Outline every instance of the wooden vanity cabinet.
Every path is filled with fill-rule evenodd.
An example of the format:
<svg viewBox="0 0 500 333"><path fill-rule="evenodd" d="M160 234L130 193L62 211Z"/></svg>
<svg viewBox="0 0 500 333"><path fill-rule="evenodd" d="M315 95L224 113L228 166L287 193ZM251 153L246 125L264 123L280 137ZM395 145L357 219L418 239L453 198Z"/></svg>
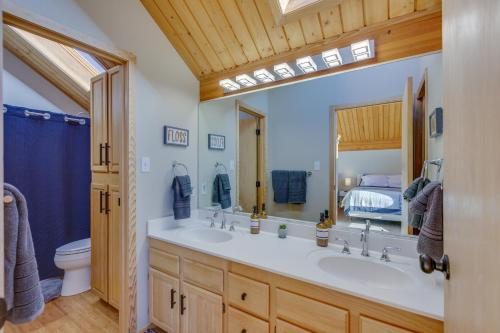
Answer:
<svg viewBox="0 0 500 333"><path fill-rule="evenodd" d="M150 239L150 318L152 323L170 333L220 333L390 333L443 333L443 322L325 288L215 257L154 239Z"/></svg>
<svg viewBox="0 0 500 333"><path fill-rule="evenodd" d="M121 279L120 268L120 238L122 222L120 214L120 203L119 174L121 154L121 131L124 113L125 90L124 81L124 71L122 66L117 66L91 79L90 108L91 130L91 169L92 173L91 196L91 287L100 298L116 308L119 308Z"/></svg>

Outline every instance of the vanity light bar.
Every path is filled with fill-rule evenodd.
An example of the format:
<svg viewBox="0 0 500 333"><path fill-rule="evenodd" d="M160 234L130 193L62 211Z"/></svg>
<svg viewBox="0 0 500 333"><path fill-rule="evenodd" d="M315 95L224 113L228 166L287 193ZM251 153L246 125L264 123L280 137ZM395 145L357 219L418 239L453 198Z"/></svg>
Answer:
<svg viewBox="0 0 500 333"><path fill-rule="evenodd" d="M367 59L371 56L370 44L369 40L365 40L360 42L354 43L351 46L351 51L355 61L359 61Z"/></svg>
<svg viewBox="0 0 500 333"><path fill-rule="evenodd" d="M295 76L295 72L287 63L283 63L274 66L274 70L281 78L286 79Z"/></svg>
<svg viewBox="0 0 500 333"><path fill-rule="evenodd" d="M256 85L257 83L257 81L248 75L247 74L244 74L236 76L236 82L245 87L251 87Z"/></svg>
<svg viewBox="0 0 500 333"><path fill-rule="evenodd" d="M231 91L239 90L240 89L240 85L237 83L229 79L224 79L220 81L219 80L219 85L225 89Z"/></svg>
<svg viewBox="0 0 500 333"><path fill-rule="evenodd" d="M334 49L322 52L322 58L325 63L328 67L332 67L339 66L342 64L342 59L340 55L339 50L336 48Z"/></svg>
<svg viewBox="0 0 500 333"><path fill-rule="evenodd" d="M260 69L255 71L254 72L254 77L263 83L267 83L275 81L275 77L270 72L265 69Z"/></svg>
<svg viewBox="0 0 500 333"><path fill-rule="evenodd" d="M308 73L314 72L317 70L317 66L316 64L310 56L308 56L306 57L300 58L296 60L296 63L299 68L305 73L307 74Z"/></svg>

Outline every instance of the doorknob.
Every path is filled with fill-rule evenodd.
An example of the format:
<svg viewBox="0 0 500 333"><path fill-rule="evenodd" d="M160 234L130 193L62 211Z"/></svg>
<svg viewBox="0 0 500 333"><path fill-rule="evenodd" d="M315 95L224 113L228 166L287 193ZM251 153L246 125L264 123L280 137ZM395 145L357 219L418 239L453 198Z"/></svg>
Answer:
<svg viewBox="0 0 500 333"><path fill-rule="evenodd" d="M425 273L429 274L436 270L442 272L447 280L451 279L450 278L450 267L449 258L446 254L438 261L436 261L427 255L424 254L419 256L420 266L421 270Z"/></svg>

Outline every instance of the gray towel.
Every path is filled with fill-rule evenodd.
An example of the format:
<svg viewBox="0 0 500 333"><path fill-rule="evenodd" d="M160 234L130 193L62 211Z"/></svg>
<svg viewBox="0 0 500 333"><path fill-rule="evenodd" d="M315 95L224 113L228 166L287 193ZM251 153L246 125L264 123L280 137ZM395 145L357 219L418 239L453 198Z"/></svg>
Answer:
<svg viewBox="0 0 500 333"><path fill-rule="evenodd" d="M10 196L13 198L12 202L4 204L4 222L5 242L4 246L5 256L4 270L5 278L5 297L7 308L7 320L15 324L25 323L33 320L39 316L44 310L44 301L40 284L37 265L32 237L29 224L27 204L25 198L18 189L9 184L4 184L4 196Z"/></svg>
<svg viewBox="0 0 500 333"><path fill-rule="evenodd" d="M185 219L190 217L190 195L192 191L190 184L190 179L188 175L183 176L175 176L173 182L172 187L174 194L173 206L174 216L175 220L181 219Z"/></svg>
<svg viewBox="0 0 500 333"><path fill-rule="evenodd" d="M421 177L417 177L412 183L405 191L403 194L403 198L408 201L412 200L416 195L422 191L422 189L430 183L429 179ZM424 218L423 212L416 211L410 212L409 219L409 225L414 228L421 229Z"/></svg>
<svg viewBox="0 0 500 333"><path fill-rule="evenodd" d="M231 197L230 192L231 188L228 174L218 174L215 178L213 183L212 194L212 202L220 204L222 209L227 209L225 208L231 207Z"/></svg>
<svg viewBox="0 0 500 333"><path fill-rule="evenodd" d="M288 203L288 197L289 175L289 171L283 170L273 170L271 174L272 176L272 185L274 193L274 201L277 203Z"/></svg>
<svg viewBox="0 0 500 333"><path fill-rule="evenodd" d="M434 181L431 182L420 192L416 196L410 203L410 211L417 211L425 214L425 216L419 236L417 246L417 250L420 254L424 254L428 255L437 261L440 260L443 255L443 195L440 182Z"/></svg>
<svg viewBox="0 0 500 333"><path fill-rule="evenodd" d="M288 197L288 203L297 204L302 204L306 203L307 182L306 181L307 174L306 171L289 171Z"/></svg>

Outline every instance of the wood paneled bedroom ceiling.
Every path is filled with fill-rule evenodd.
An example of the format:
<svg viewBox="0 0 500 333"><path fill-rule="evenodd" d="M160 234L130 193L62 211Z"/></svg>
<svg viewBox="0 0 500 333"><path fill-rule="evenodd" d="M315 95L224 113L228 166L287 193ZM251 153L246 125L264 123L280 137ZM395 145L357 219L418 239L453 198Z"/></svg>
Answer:
<svg viewBox="0 0 500 333"><path fill-rule="evenodd" d="M230 94L325 74L441 50L441 0L141 0L144 6L200 82L200 100L207 100ZM360 62L356 62L282 80L278 80L233 92L224 91L219 85L219 81L226 78L234 80L237 75L246 74L252 77L255 70L264 68L272 72L273 66L284 62L295 63L296 58L318 55L327 50L348 47L352 44L367 39L372 40L375 46L373 58Z"/></svg>

